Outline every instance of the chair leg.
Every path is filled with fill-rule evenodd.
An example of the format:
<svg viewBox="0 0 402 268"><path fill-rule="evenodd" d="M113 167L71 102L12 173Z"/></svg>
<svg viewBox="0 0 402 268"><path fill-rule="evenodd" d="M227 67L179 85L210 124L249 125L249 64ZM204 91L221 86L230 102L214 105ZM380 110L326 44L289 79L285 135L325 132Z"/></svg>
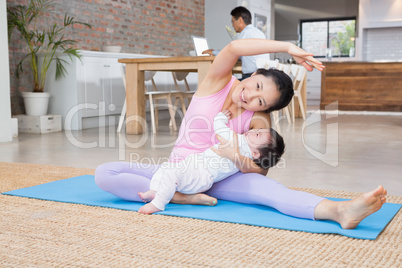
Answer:
<svg viewBox="0 0 402 268"><path fill-rule="evenodd" d="M184 101L184 99L182 95L179 96L179 97L181 104L183 115L185 115L186 111L186 107Z"/></svg>
<svg viewBox="0 0 402 268"><path fill-rule="evenodd" d="M178 86L177 80L174 73L173 72L171 73L173 78L176 90L180 91L178 90L180 90L179 84Z"/></svg>
<svg viewBox="0 0 402 268"><path fill-rule="evenodd" d="M155 106L156 106L154 110L155 118L154 116L155 120L155 126L158 126L159 118L158 120L159 110L159 100L157 99L155 99Z"/></svg>
<svg viewBox="0 0 402 268"><path fill-rule="evenodd" d="M126 101L125 99L121 114L119 120L118 128L117 129L117 133L120 133L124 120L126 113Z"/></svg>
<svg viewBox="0 0 402 268"><path fill-rule="evenodd" d="M294 96L291 101L292 107L292 121L295 122L295 108L294 105L295 107L294 102Z"/></svg>
<svg viewBox="0 0 402 268"><path fill-rule="evenodd" d="M156 134L156 130L155 117L155 113L154 109L155 109L153 101L152 95L149 95L149 99L150 107L151 118L152 130L153 134Z"/></svg>
<svg viewBox="0 0 402 268"><path fill-rule="evenodd" d="M187 99L187 107L190 105L192 98L193 97L189 97L185 98Z"/></svg>
<svg viewBox="0 0 402 268"><path fill-rule="evenodd" d="M285 109L286 117L289 124L292 123L292 122L289 110L289 106L287 106L283 109Z"/></svg>
<svg viewBox="0 0 402 268"><path fill-rule="evenodd" d="M178 105L179 99L177 98L175 98L174 105L173 103L174 107L178 107ZM169 127L173 127L173 123L171 119L169 121ZM176 113L176 109L174 112L174 117Z"/></svg>
<svg viewBox="0 0 402 268"><path fill-rule="evenodd" d="M170 116L172 123L173 129L176 130L177 130L177 128L175 120L175 110L171 100L171 96L170 98L169 96L167 100L169 109Z"/></svg>
<svg viewBox="0 0 402 268"><path fill-rule="evenodd" d="M274 111L272 112L273 122L274 120L273 124L275 127L275 128L280 135L281 131L279 123L279 113L278 111Z"/></svg>
<svg viewBox="0 0 402 268"><path fill-rule="evenodd" d="M304 108L302 97L298 94L297 96L300 108L302 114L303 120L306 120L306 114Z"/></svg>
<svg viewBox="0 0 402 268"><path fill-rule="evenodd" d="M175 98L174 106L177 107L179 102L179 99L177 98Z"/></svg>
<svg viewBox="0 0 402 268"><path fill-rule="evenodd" d="M190 91L190 88L187 80L185 77L184 81L186 88L187 91Z"/></svg>

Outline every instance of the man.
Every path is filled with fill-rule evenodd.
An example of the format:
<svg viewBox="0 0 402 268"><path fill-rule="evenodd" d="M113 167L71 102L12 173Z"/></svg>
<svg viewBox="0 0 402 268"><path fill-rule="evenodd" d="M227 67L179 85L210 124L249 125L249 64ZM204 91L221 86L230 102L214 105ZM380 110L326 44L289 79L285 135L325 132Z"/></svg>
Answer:
<svg viewBox="0 0 402 268"><path fill-rule="evenodd" d="M265 34L251 24L252 18L250 11L244 7L240 6L233 9L230 13L232 17L231 19L234 30L239 34L237 39L248 39L252 38L257 39L266 39ZM242 62L242 78L239 80L242 80L248 77L257 70L256 63L256 59L261 56L269 58L267 55L258 55L254 56L244 56L240 58ZM216 55L220 52L217 50L210 49L203 52L203 54Z"/></svg>

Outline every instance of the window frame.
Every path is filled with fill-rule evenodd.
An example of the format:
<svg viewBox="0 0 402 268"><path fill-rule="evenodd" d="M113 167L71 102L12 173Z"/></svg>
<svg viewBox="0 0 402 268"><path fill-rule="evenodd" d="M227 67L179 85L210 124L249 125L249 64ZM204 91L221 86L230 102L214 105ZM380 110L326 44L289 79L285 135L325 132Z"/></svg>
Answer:
<svg viewBox="0 0 402 268"><path fill-rule="evenodd" d="M328 49L330 44L329 31L329 22L334 21L350 20L354 20L355 22L355 39L357 36L357 30L356 32L357 26L357 18L358 17L355 16L351 17L343 17L329 18L309 19L301 19L300 22L300 47L303 48L303 30L302 23L307 22L327 22L327 47ZM314 55L315 58L326 58L326 55ZM334 57L350 58L349 57L348 55L338 55ZM356 40L355 42L355 48L356 46Z"/></svg>

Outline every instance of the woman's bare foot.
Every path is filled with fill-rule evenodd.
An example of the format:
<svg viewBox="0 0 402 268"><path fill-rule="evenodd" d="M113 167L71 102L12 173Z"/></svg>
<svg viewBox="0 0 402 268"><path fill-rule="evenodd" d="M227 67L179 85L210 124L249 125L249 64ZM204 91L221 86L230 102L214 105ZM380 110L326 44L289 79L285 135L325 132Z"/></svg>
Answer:
<svg viewBox="0 0 402 268"><path fill-rule="evenodd" d="M209 196L205 194L196 194L194 195L189 195L189 197L188 197L191 203L192 204L210 206L215 206L217 203L217 199L213 197Z"/></svg>
<svg viewBox="0 0 402 268"><path fill-rule="evenodd" d="M339 205L339 216L340 214L339 222L344 229L352 229L356 228L359 223L365 218L375 212L379 210L386 201L386 197L387 191L380 184L375 190L371 191L349 201L343 202Z"/></svg>
<svg viewBox="0 0 402 268"><path fill-rule="evenodd" d="M171 203L181 204L202 205L211 206L215 206L217 203L217 199L208 195L199 193L200 194L185 194L178 192L176 192L173 197L171 201Z"/></svg>
<svg viewBox="0 0 402 268"><path fill-rule="evenodd" d="M138 211L139 213L146 214L151 214L156 212L161 211L161 210L155 207L152 203L149 203L141 207Z"/></svg>
<svg viewBox="0 0 402 268"><path fill-rule="evenodd" d="M315 210L315 218L318 220L333 220L337 222L345 229L352 229L356 228L361 221L368 216L379 210L386 201L386 196L387 192L380 184L375 190L371 191L349 201L333 201L326 199L321 202L317 206Z"/></svg>
<svg viewBox="0 0 402 268"><path fill-rule="evenodd" d="M138 194L144 203L145 202L149 202L153 200L155 196L156 191L152 190L148 190L148 191L144 193L145 192L139 192Z"/></svg>

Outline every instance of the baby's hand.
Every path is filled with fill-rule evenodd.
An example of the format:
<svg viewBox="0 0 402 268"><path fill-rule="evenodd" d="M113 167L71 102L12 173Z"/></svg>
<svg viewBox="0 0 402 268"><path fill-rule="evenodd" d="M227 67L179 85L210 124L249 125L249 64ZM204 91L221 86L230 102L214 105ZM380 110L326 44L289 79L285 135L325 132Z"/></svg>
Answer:
<svg viewBox="0 0 402 268"><path fill-rule="evenodd" d="M228 119L229 121L231 117L231 112L228 110L223 110L222 112Z"/></svg>

